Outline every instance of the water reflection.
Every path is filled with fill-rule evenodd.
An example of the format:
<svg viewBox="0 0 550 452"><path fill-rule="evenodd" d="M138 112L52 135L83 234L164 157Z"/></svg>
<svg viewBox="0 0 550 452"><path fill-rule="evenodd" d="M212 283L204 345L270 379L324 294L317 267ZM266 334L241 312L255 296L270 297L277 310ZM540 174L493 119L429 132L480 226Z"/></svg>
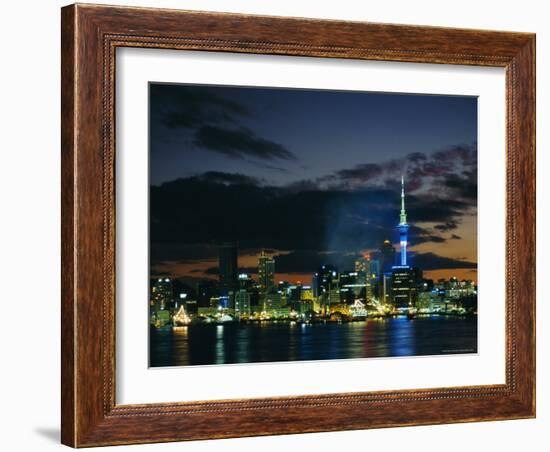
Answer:
<svg viewBox="0 0 550 452"><path fill-rule="evenodd" d="M216 347L215 345L216 351L216 363L224 363L225 361L224 345L223 338L224 326L222 325L217 325L216 328Z"/></svg>
<svg viewBox="0 0 550 452"><path fill-rule="evenodd" d="M340 324L334 323L305 325L287 322L268 322L249 324L227 323L222 325L208 324L192 325L174 330L169 327L150 330L150 366L166 366L309 360L427 355L457 353L475 353L477 349L477 318L438 317L409 320L404 318L370 319L366 321Z"/></svg>
<svg viewBox="0 0 550 452"><path fill-rule="evenodd" d="M410 320L406 318L397 318L394 323L394 327L388 330L388 339L391 356L411 356L415 355L415 341L416 343L415 328L416 320Z"/></svg>

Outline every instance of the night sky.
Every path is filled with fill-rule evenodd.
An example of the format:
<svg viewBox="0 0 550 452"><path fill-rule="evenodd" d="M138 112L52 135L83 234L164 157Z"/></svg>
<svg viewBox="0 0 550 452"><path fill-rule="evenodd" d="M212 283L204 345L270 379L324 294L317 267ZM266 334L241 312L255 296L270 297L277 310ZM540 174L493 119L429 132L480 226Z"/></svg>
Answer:
<svg viewBox="0 0 550 452"><path fill-rule="evenodd" d="M265 248L275 255L277 280L310 282L312 274L322 262L336 264L342 270L353 269L353 261L364 252L377 250L384 239L399 243L395 227L399 219L400 176L405 176L412 265L422 268L426 276L434 278L455 276L476 281L477 255L477 98L461 96L440 96L294 89L150 84L150 202L151 276L181 277L190 282L217 277L218 243L230 240L239 242L239 265L243 271L255 274L259 249Z"/></svg>

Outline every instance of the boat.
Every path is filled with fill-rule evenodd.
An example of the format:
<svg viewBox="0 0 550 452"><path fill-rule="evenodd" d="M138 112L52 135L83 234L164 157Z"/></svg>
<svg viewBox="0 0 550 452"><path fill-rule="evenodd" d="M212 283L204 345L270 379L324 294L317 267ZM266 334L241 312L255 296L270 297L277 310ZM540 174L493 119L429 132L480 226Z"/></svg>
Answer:
<svg viewBox="0 0 550 452"><path fill-rule="evenodd" d="M173 327L177 327L186 326L191 323L191 319L188 315L183 305L182 305L173 317L172 319Z"/></svg>
<svg viewBox="0 0 550 452"><path fill-rule="evenodd" d="M219 318L218 316L217 323L220 324L218 323L223 323L230 322L234 320L231 316L226 314L222 314Z"/></svg>

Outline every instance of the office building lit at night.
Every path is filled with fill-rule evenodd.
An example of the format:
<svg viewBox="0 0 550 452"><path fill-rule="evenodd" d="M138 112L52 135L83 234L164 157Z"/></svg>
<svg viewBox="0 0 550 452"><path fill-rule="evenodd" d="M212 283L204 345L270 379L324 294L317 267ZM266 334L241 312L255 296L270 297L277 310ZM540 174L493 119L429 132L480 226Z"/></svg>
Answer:
<svg viewBox="0 0 550 452"><path fill-rule="evenodd" d="M226 243L222 243L219 247L219 274L220 288L222 295L227 296L238 288L238 252L237 245L231 241Z"/></svg>
<svg viewBox="0 0 550 452"><path fill-rule="evenodd" d="M265 250L262 250L260 255L258 259L258 274L260 290L262 293L266 293L274 284L275 270L275 263L274 259L270 256L266 254Z"/></svg>

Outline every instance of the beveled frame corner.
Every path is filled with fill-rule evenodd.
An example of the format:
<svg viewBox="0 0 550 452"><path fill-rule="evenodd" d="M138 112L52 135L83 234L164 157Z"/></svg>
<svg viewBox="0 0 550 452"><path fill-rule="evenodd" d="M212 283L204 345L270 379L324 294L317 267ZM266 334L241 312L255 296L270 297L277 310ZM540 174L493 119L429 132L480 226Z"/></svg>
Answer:
<svg viewBox="0 0 550 452"><path fill-rule="evenodd" d="M534 34L287 18L77 4L62 8L62 369L62 443L76 447L356 429L535 417L535 38ZM116 48L137 47L285 55L503 67L506 71L506 375L506 384L500 385L316 395L308 396L118 406L115 402L115 98Z"/></svg>

